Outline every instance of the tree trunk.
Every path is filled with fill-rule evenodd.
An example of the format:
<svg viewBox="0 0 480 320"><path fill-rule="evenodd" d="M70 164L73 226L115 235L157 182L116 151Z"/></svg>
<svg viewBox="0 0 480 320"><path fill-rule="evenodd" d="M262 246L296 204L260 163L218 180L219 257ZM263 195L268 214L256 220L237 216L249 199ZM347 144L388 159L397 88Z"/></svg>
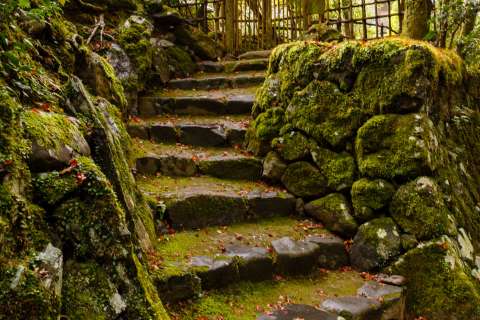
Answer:
<svg viewBox="0 0 480 320"><path fill-rule="evenodd" d="M466 14L462 31L462 36L466 36L472 32L475 26L477 15L480 9L480 4L477 3L473 0L467 0L466 7Z"/></svg>
<svg viewBox="0 0 480 320"><path fill-rule="evenodd" d="M402 35L409 37L413 39L423 39L427 34L429 30L429 22L433 6L430 0L406 0L405 5L405 13L403 21L404 25Z"/></svg>

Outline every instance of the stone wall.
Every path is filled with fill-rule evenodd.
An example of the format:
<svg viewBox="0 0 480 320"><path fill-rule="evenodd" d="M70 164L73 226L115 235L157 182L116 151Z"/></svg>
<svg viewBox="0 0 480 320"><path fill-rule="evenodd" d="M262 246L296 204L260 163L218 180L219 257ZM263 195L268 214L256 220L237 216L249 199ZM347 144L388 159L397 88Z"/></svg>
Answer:
<svg viewBox="0 0 480 320"><path fill-rule="evenodd" d="M247 147L256 154L265 155L264 174L266 178L279 183L303 201L305 213L318 219L330 230L347 239L353 239L350 255L352 267L364 271L398 271L410 280L407 291L408 319L423 315L429 319L470 319L480 316L480 297L479 258L474 254L480 247L480 228L478 140L480 125L478 97L468 94L472 79L467 73L463 61L453 52L439 50L425 43L394 38L366 43L350 42L331 44L316 42L302 42L286 44L276 48L271 55L267 79L258 92L253 114L255 119L247 135Z"/></svg>

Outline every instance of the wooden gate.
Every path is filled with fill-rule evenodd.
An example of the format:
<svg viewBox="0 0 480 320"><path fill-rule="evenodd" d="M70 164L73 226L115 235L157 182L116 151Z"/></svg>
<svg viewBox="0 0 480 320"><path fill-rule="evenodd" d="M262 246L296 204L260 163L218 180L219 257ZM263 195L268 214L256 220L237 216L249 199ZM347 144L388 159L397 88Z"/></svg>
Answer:
<svg viewBox="0 0 480 320"><path fill-rule="evenodd" d="M300 39L311 25L322 22L327 24L342 32L345 37L352 39L373 39L398 34L402 31L403 5L403 0L170 0L170 5L175 8L193 24L201 28L216 40L222 42L229 53L236 54L251 50L269 49L279 44Z"/></svg>

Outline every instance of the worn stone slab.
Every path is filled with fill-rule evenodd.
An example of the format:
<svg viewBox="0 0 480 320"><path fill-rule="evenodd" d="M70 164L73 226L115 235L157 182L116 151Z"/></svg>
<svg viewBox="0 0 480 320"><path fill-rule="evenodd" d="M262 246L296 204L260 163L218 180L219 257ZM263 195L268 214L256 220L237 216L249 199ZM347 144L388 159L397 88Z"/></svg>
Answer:
<svg viewBox="0 0 480 320"><path fill-rule="evenodd" d="M226 100L226 104L225 109L226 114L247 114L251 113L253 105L255 100L255 96L246 94L244 95L237 95L231 96ZM257 84L260 84L264 80L260 81L260 79Z"/></svg>
<svg viewBox="0 0 480 320"><path fill-rule="evenodd" d="M143 124L129 124L127 128L127 130L130 136L134 138L138 138L146 140L150 139L149 134L149 128L147 125Z"/></svg>
<svg viewBox="0 0 480 320"><path fill-rule="evenodd" d="M325 311L317 309L312 306L299 304L292 304L286 306L282 309L276 310L270 314L266 315L261 315L257 317L257 320L300 320L298 319L307 320L342 320L338 315Z"/></svg>
<svg viewBox="0 0 480 320"><path fill-rule="evenodd" d="M199 192L188 195L188 194L179 199L169 200L167 203L167 214L174 228L199 228L216 225L229 225L236 222L240 222L246 220L247 211L247 207L242 197L234 194L208 194L208 190L205 190L205 193Z"/></svg>
<svg viewBox="0 0 480 320"><path fill-rule="evenodd" d="M404 276L398 275L378 274L376 276L376 280L382 283L388 284L396 286L402 286L406 285L407 281L407 280Z"/></svg>
<svg viewBox="0 0 480 320"><path fill-rule="evenodd" d="M343 317L347 320L380 320L382 314L381 303L374 299L370 299L363 297L342 297L327 299L321 304L321 308L326 310L337 314Z"/></svg>
<svg viewBox="0 0 480 320"><path fill-rule="evenodd" d="M290 215L295 213L296 200L295 197L287 193L272 191L263 192L261 191L252 191L247 195L248 203L248 212L250 217L257 218L266 218L276 216L283 216Z"/></svg>
<svg viewBox="0 0 480 320"><path fill-rule="evenodd" d="M238 280L238 270L234 259L230 257L215 258L204 256L198 256L196 257L192 257L190 264L197 275L200 277L202 289L210 289L228 286Z"/></svg>
<svg viewBox="0 0 480 320"><path fill-rule="evenodd" d="M233 155L222 156L213 156L199 162L199 168L201 173L219 178L230 179L239 179L255 181L261 178L262 174L262 161L258 158Z"/></svg>
<svg viewBox="0 0 480 320"><path fill-rule="evenodd" d="M201 292L201 280L198 276L191 272L187 272L176 275L174 275L164 278L156 278L154 275L154 283L156 287L160 297L163 302L169 303L173 303L198 296Z"/></svg>
<svg viewBox="0 0 480 320"><path fill-rule="evenodd" d="M160 143L175 143L179 140L179 135L178 131L174 125L167 123L165 124L152 124L149 130L150 134L150 138L154 141Z"/></svg>
<svg viewBox="0 0 480 320"><path fill-rule="evenodd" d="M185 124L179 126L180 132L179 142L183 144L189 145L211 147L225 146L227 142L227 137L225 132L221 126L217 125L211 125Z"/></svg>
<svg viewBox="0 0 480 320"><path fill-rule="evenodd" d="M344 241L340 238L333 235L330 235L325 237L315 236L310 236L306 238L306 241L314 243L318 246L317 255L318 253L318 266L322 268L335 270L343 266L349 265L349 257L344 245Z"/></svg>
<svg viewBox="0 0 480 320"><path fill-rule="evenodd" d="M236 126L224 126L225 130L228 144L233 146L234 145L239 145L239 146L244 144L246 133L246 128L244 128Z"/></svg>
<svg viewBox="0 0 480 320"><path fill-rule="evenodd" d="M213 61L204 61L197 63L200 71L207 72L217 73L226 72L254 71L260 71L265 70L268 66L268 58L254 58L256 59L225 61L219 61L221 62Z"/></svg>
<svg viewBox="0 0 480 320"><path fill-rule="evenodd" d="M258 73L249 73L233 75L222 75L210 74L197 78L192 78L176 79L172 80L168 83L168 87L172 89L192 89L203 90L227 88L241 88L261 84L265 79L265 75L260 72Z"/></svg>
<svg viewBox="0 0 480 320"><path fill-rule="evenodd" d="M381 298L386 301L391 300L395 300L400 299L404 291L402 287L385 284L374 281L370 281L365 283L362 287L358 289L357 294L369 298L374 298L376 299Z"/></svg>
<svg viewBox="0 0 480 320"><path fill-rule="evenodd" d="M138 173L145 174L153 174L160 173L167 176L181 176L188 177L193 176L198 173L198 169L196 164L191 157L180 154L174 156L172 155L159 155L161 156L154 155L150 155L136 159L136 168Z"/></svg>
<svg viewBox="0 0 480 320"><path fill-rule="evenodd" d="M275 258L276 270L279 274L289 275L310 274L316 266L317 260L317 254L318 246L311 242L294 240L288 237L284 237L280 239L271 242Z"/></svg>
<svg viewBox="0 0 480 320"><path fill-rule="evenodd" d="M227 256L234 257L238 260L238 268L240 279L247 281L261 281L271 279L274 273L273 262L272 256L266 248L255 247L251 247L240 245L230 245L225 248Z"/></svg>
<svg viewBox="0 0 480 320"><path fill-rule="evenodd" d="M259 50L257 51L250 51L242 54L238 56L238 59L244 59L244 60L248 59L252 59L267 58L270 56L271 52L271 50Z"/></svg>

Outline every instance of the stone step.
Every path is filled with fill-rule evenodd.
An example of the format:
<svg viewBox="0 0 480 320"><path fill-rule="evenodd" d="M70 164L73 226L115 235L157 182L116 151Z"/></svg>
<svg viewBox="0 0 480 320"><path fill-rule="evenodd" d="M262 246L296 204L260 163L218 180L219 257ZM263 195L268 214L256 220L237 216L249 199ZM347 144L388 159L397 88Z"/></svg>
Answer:
<svg viewBox="0 0 480 320"><path fill-rule="evenodd" d="M266 70L269 62L268 58L260 58L256 59L243 60L225 61L203 61L198 63L199 70L206 72L216 73L229 72L252 71L259 71Z"/></svg>
<svg viewBox="0 0 480 320"><path fill-rule="evenodd" d="M250 116L170 116L159 116L140 119L136 118L128 123L128 132L133 137L148 140L158 143L180 143L186 145L206 147L216 147L235 146L242 145L244 141L246 131L249 125L250 120Z"/></svg>
<svg viewBox="0 0 480 320"><path fill-rule="evenodd" d="M250 114L255 98L255 94L256 88L246 88L242 89L206 90L182 90L178 89L172 90L168 90L155 94L151 93L139 98L138 103L138 112L141 117L145 117L166 114L189 115L229 115Z"/></svg>
<svg viewBox="0 0 480 320"><path fill-rule="evenodd" d="M174 228L182 228L189 229L217 225L229 225L250 220L255 220L277 216L283 216L296 213L296 199L284 190L268 186L260 182L253 182L238 180L225 180L206 176L179 178L173 178L164 176L148 177L138 175L137 180L138 185L145 195L154 201L163 201L166 206L166 216Z"/></svg>
<svg viewBox="0 0 480 320"><path fill-rule="evenodd" d="M167 87L174 89L195 89L199 90L229 88L241 88L261 85L265 79L265 72L261 71L256 71L254 72L250 71L248 72L239 72L234 74L226 73L200 73L193 77L177 79L174 79L168 82Z"/></svg>
<svg viewBox="0 0 480 320"><path fill-rule="evenodd" d="M254 223L243 223L221 228L207 228L196 231L185 231L167 236L159 243L157 255L162 257L162 263L154 278L157 285L167 301L172 302L193 297L201 291L225 287L240 281L259 281L272 280L276 274L284 277L313 274L317 268L336 269L348 265L348 254L341 239L327 232L323 227L308 220L302 220L291 217L279 217Z"/></svg>
<svg viewBox="0 0 480 320"><path fill-rule="evenodd" d="M243 60L248 59L252 59L269 58L270 54L271 54L272 50L260 50L256 51L252 51L246 52L238 56L238 59Z"/></svg>
<svg viewBox="0 0 480 320"><path fill-rule="evenodd" d="M136 141L138 148L136 162L136 171L141 174L148 175L154 175L159 174L169 176L181 176L185 177L194 176L201 174L219 178L230 179L257 180L261 179L263 169L262 160L253 156L245 151L238 149L214 148L208 148L194 147L182 145L175 145L155 144L148 141Z"/></svg>

